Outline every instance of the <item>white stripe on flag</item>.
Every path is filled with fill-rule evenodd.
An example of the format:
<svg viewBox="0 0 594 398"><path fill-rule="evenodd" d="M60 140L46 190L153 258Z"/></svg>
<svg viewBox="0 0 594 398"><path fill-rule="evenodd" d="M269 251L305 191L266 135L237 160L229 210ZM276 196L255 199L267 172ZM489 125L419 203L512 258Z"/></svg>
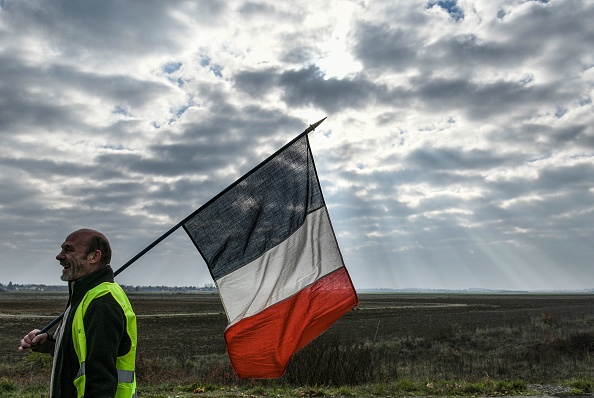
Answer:
<svg viewBox="0 0 594 398"><path fill-rule="evenodd" d="M287 239L252 262L217 280L217 284L229 321L229 327L244 318L252 316L277 303L297 293L320 278L343 266L342 259L330 223L326 207L323 207L308 215L303 225Z"/></svg>

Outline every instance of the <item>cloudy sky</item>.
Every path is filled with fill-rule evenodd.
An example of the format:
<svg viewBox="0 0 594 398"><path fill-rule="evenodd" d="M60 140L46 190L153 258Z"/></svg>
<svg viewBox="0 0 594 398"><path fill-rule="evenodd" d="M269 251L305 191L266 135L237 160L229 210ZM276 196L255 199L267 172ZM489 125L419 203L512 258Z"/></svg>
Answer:
<svg viewBox="0 0 594 398"><path fill-rule="evenodd" d="M116 269L173 226L317 120L328 118L310 137L322 188L343 255L356 288L408 288L573 289L594 288L594 46L594 2L585 0L467 0L353 1L141 0L0 0L0 282L62 284L56 255L66 234L80 227L98 228L110 238L115 253L112 264ZM178 230L119 276L118 282L131 285L202 285L212 283L207 267L182 229Z"/></svg>

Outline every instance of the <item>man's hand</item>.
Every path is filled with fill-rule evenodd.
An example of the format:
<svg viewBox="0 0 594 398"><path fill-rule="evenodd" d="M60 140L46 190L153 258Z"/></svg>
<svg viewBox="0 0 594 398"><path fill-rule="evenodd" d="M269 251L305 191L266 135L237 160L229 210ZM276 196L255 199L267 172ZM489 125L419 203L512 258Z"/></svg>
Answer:
<svg viewBox="0 0 594 398"><path fill-rule="evenodd" d="M29 348L39 346L45 343L48 337L47 333L39 334L40 330L38 329L34 329L26 335L21 340L21 345L18 349L19 351L23 351Z"/></svg>

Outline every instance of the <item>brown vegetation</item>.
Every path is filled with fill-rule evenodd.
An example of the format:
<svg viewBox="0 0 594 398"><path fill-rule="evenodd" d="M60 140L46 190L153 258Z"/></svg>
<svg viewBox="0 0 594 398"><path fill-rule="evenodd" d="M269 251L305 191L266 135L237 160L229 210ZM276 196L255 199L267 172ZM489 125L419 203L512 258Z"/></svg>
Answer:
<svg viewBox="0 0 594 398"><path fill-rule="evenodd" d="M591 295L563 294L360 294L361 305L346 315L323 335L299 352L292 360L284 376L277 381L239 381L233 373L226 354L223 334L227 321L218 295L205 293L181 294L132 294L130 298L138 317L139 339L138 376L139 385L194 385L198 389L211 385L269 386L274 385L309 386L341 386L399 382L405 388L406 382L421 383L428 388L440 386L445 394L452 381L478 382L488 380L520 381L524 383L547 383L594 379L594 299ZM64 294L22 293L0 292L0 379L21 386L47 384L50 364L45 356L19 353L16 349L21 336L34 327L42 327L52 319L42 316L59 314L67 299Z"/></svg>

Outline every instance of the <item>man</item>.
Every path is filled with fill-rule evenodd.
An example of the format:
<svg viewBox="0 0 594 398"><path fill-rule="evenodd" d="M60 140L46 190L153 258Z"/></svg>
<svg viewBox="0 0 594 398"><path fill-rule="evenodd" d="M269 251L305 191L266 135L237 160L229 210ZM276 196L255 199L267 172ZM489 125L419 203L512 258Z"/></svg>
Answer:
<svg viewBox="0 0 594 398"><path fill-rule="evenodd" d="M61 246L62 250L56 257L62 267L61 279L69 283L69 298L62 322L53 336L47 333L39 334L39 330L33 330L21 340L21 351L29 348L37 352L46 352L53 355L53 362L50 394L51 398L90 397L128 398L136 396L136 380L134 371L136 350L136 317L124 292L119 285L113 283L114 275L110 265L111 251L109 241L102 233L89 229L81 229L70 234Z"/></svg>

